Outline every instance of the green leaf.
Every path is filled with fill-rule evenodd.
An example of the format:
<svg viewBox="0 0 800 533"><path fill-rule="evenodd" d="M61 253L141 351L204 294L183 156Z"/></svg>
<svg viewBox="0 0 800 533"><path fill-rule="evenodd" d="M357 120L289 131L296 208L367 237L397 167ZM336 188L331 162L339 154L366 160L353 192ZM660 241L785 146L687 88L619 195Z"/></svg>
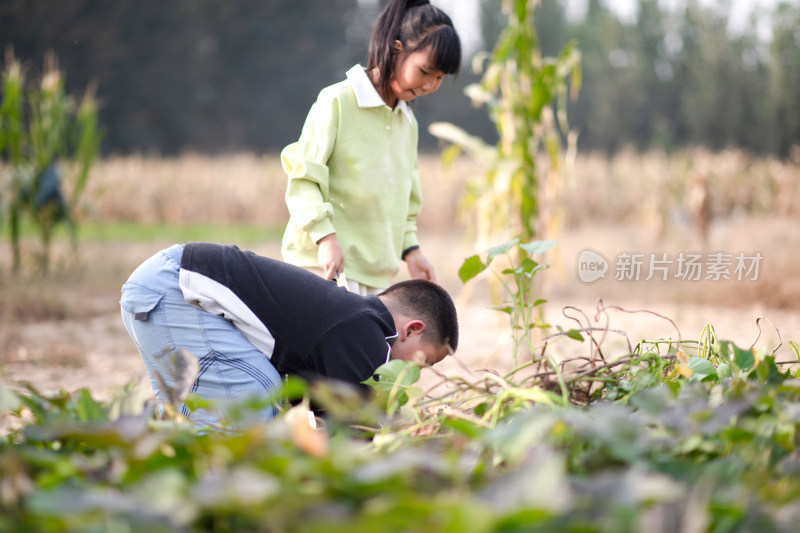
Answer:
<svg viewBox="0 0 800 533"><path fill-rule="evenodd" d="M750 442L754 439L754 432L738 427L729 427L724 429L723 433L726 440L733 444L740 444Z"/></svg>
<svg viewBox="0 0 800 533"><path fill-rule="evenodd" d="M541 525L543 531L555 529L548 527L548 522L553 522L553 512L543 509L533 509L525 507L504 516L498 523L497 531L530 531L534 527Z"/></svg>
<svg viewBox="0 0 800 533"><path fill-rule="evenodd" d="M518 245L529 254L540 254L546 252L550 250L557 244L558 240L540 240L525 244Z"/></svg>
<svg viewBox="0 0 800 533"><path fill-rule="evenodd" d="M455 144L451 144L444 149L441 156L442 162L445 167L450 167L462 151L461 147Z"/></svg>
<svg viewBox="0 0 800 533"><path fill-rule="evenodd" d="M485 431L485 429L477 424L461 418L445 418L442 423L445 426L455 430L465 435L470 438L479 438Z"/></svg>
<svg viewBox="0 0 800 533"><path fill-rule="evenodd" d="M375 390L381 403L385 405L389 414L392 414L403 405L408 402L409 398L419 396L422 391L412 385L419 380L421 373L420 368L415 362L400 360L392 360L377 368L373 376L363 382ZM375 375L379 376L379 379L375 380Z"/></svg>
<svg viewBox="0 0 800 533"><path fill-rule="evenodd" d="M739 369L745 371L752 369L755 365L755 355L752 349L748 350L742 349L735 345L733 345L734 358L734 362Z"/></svg>
<svg viewBox="0 0 800 533"><path fill-rule="evenodd" d="M662 386L662 387L641 390L635 393L630 398L630 404L641 411L651 415L657 415L665 410L672 396L667 388Z"/></svg>
<svg viewBox="0 0 800 533"><path fill-rule="evenodd" d="M585 340L583 336L578 330L574 329L570 329L565 332L566 336L570 338L581 342Z"/></svg>
<svg viewBox="0 0 800 533"><path fill-rule="evenodd" d="M365 384L378 388L391 387L397 382L399 378L403 378L399 385L410 385L416 382L421 375L419 366L411 361L406 361L397 359L393 359L377 368L373 374L380 376L380 381L375 380L374 376L364 381Z"/></svg>
<svg viewBox="0 0 800 533"><path fill-rule="evenodd" d="M691 356L688 363L688 367L693 371L692 376L688 379L691 381L701 381L708 377L717 377L717 372L713 364L709 360L695 356Z"/></svg>
<svg viewBox="0 0 800 533"><path fill-rule="evenodd" d="M767 356L756 366L756 370L759 380L763 383L777 385L781 383L786 379L787 375L779 370L775 362L774 356Z"/></svg>
<svg viewBox="0 0 800 533"><path fill-rule="evenodd" d="M531 276L541 269L539 263L527 257L522 260L521 271L530 277Z"/></svg>
<svg viewBox="0 0 800 533"><path fill-rule="evenodd" d="M501 306L503 305L499 306L489 306L489 310L490 309L505 313L511 315L514 310L514 306L508 305Z"/></svg>
<svg viewBox="0 0 800 533"><path fill-rule="evenodd" d="M800 344L794 341L789 341L788 343L789 347L797 360L800 361Z"/></svg>
<svg viewBox="0 0 800 533"><path fill-rule="evenodd" d="M491 408L491 404L487 402L483 402L479 404L473 409L473 413L477 416L481 417Z"/></svg>
<svg viewBox="0 0 800 533"><path fill-rule="evenodd" d="M16 412L22 404L18 395L0 382L0 412Z"/></svg>
<svg viewBox="0 0 800 533"><path fill-rule="evenodd" d="M76 403L77 412L80 420L86 422L91 422L102 421L106 418L100 405L100 404L93 399L89 390L85 388L81 388L78 393L78 399Z"/></svg>
<svg viewBox="0 0 800 533"><path fill-rule="evenodd" d="M531 109L534 118L538 121L541 114L542 108L549 104L553 97L552 91L554 87L552 82L555 71L555 66L551 64L544 67L540 75L536 77L532 88Z"/></svg>
<svg viewBox="0 0 800 533"><path fill-rule="evenodd" d="M475 277L486 269L487 265L483 263L478 255L473 255L465 260L457 273L464 284Z"/></svg>
<svg viewBox="0 0 800 533"><path fill-rule="evenodd" d="M193 412L199 409L208 409L210 410L216 408L216 402L212 399L207 399L202 397L195 393L189 393L183 402L188 410L191 412Z"/></svg>
<svg viewBox="0 0 800 533"><path fill-rule="evenodd" d="M495 258L501 255L507 254L513 247L519 243L519 238L514 238L514 239L499 245L494 246L489 249L487 253L487 266Z"/></svg>
<svg viewBox="0 0 800 533"><path fill-rule="evenodd" d="M717 376L721 379L726 379L732 377L732 370L731 366L727 363L720 363L717 368Z"/></svg>
<svg viewBox="0 0 800 533"><path fill-rule="evenodd" d="M290 400L298 400L303 398L307 394L309 389L308 384L305 380L296 376L289 376L282 384L280 391L280 396Z"/></svg>

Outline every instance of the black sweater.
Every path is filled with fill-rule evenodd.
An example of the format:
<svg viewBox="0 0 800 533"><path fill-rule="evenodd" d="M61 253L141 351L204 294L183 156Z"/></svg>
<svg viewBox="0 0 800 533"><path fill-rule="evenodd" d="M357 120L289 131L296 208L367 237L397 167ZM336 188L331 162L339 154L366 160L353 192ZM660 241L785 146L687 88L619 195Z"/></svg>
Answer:
<svg viewBox="0 0 800 533"><path fill-rule="evenodd" d="M280 374L296 374L308 379L323 376L358 383L370 377L378 366L388 361L391 344L397 336L393 319L385 305L375 296L363 297L349 292L333 283L293 265L244 251L235 246L206 243L189 243L184 248L181 269L190 272L195 283L199 280L205 297L211 298L223 311L243 302L266 329L262 334L274 338L274 350L266 355ZM267 338L260 346L272 344Z"/></svg>

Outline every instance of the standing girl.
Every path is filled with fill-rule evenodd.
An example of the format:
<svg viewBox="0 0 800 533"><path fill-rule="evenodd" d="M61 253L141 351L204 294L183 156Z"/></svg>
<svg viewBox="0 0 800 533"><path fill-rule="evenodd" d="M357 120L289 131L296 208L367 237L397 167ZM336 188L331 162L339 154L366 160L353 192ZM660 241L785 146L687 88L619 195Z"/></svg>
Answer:
<svg viewBox="0 0 800 533"><path fill-rule="evenodd" d="M417 163L418 123L408 103L417 97L435 92L446 75L458 73L461 61L460 41L449 16L426 0L391 0L377 20L370 39L367 67L356 65L346 73L346 80L323 89L309 112L299 140L285 148L281 154L282 165L288 176L286 199L290 217L282 242L282 256L287 262L315 270L327 279L333 279L346 272L350 290L363 294L374 293L386 288L404 260L411 278L436 281L434 268L421 251L416 233L416 217L421 207L421 194Z"/></svg>

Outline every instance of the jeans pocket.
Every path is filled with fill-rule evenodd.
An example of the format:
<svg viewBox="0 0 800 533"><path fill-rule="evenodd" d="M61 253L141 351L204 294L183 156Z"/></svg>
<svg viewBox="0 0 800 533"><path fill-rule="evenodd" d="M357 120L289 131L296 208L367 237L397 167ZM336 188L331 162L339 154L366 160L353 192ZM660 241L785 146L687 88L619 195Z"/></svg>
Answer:
<svg viewBox="0 0 800 533"><path fill-rule="evenodd" d="M151 288L132 282L128 282L123 285L121 292L120 306L126 311L132 314L136 320L147 321L148 315L165 296L165 291Z"/></svg>
<svg viewBox="0 0 800 533"><path fill-rule="evenodd" d="M165 298L166 293L162 290L152 288L132 282L126 282L122 288L120 304L122 311L124 325L137 346L149 371L156 360L175 348L166 321L163 305L159 306Z"/></svg>

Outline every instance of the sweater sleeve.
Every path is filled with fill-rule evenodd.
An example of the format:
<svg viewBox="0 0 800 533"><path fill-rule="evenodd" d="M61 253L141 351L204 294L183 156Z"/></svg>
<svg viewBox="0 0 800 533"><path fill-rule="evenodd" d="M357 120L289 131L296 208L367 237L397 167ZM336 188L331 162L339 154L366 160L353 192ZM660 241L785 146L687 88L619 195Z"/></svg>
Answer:
<svg viewBox="0 0 800 533"><path fill-rule="evenodd" d="M420 246L417 235L417 227L416 218L420 211L422 202L420 179L419 174L418 163L416 160L413 168L412 183L408 205L408 211L403 240L402 250L405 251L411 248Z"/></svg>
<svg viewBox="0 0 800 533"><path fill-rule="evenodd" d="M338 100L331 98L326 98L322 92L309 112L299 140L285 148L281 154L281 163L288 177L286 196L286 202L290 216L296 226L307 232L315 243L325 236L335 232L333 224L333 208L329 200L329 171L327 164L336 142L339 118Z"/></svg>
<svg viewBox="0 0 800 533"><path fill-rule="evenodd" d="M309 360L315 373L331 378L345 381L354 384L358 384L372 376L376 368L390 360L390 347L380 326L374 318L361 316L353 318L326 332L316 347L312 350Z"/></svg>

